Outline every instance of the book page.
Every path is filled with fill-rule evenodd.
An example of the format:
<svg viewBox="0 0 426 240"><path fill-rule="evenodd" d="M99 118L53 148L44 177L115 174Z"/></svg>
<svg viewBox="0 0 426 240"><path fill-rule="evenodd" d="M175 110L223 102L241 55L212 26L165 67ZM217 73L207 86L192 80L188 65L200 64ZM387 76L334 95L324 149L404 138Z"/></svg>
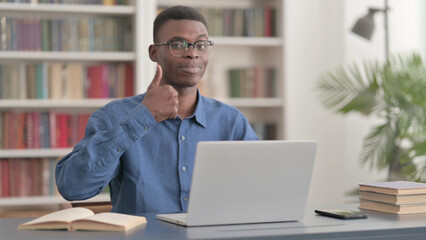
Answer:
<svg viewBox="0 0 426 240"><path fill-rule="evenodd" d="M69 223L77 219L84 218L95 214L90 210L85 208L71 208L67 209L51 213L38 218L28 222L22 225L30 225L48 222L64 222Z"/></svg>
<svg viewBox="0 0 426 240"><path fill-rule="evenodd" d="M75 230L80 229L90 229L90 222L97 222L110 225L118 226L122 226L125 230L130 229L138 225L140 225L146 223L146 221L145 217L131 215L116 213L107 212L103 212L98 214L74 221L72 225ZM87 223L85 227L81 228L81 226L85 226L78 223L81 222Z"/></svg>

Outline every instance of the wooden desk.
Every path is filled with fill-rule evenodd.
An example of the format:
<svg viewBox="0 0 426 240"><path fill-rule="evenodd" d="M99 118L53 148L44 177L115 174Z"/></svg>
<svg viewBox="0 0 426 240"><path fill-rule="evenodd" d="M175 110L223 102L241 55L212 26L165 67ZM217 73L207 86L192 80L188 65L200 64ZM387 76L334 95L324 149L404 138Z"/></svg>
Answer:
<svg viewBox="0 0 426 240"><path fill-rule="evenodd" d="M199 227L183 227L168 223L156 220L154 214L145 214L148 220L148 224L128 233L94 232L42 231L20 231L16 230L17 225L29 220L28 218L20 218L0 219L0 239L43 240L49 239L62 240L69 239L106 240L129 239L127 240L146 239L152 240L161 239L261 239L364 239L384 240L417 239L426 239L426 214L418 214L402 216L369 212L369 219L342 220L318 216L313 211L313 209L308 209L304 220L300 222L237 225L223 226ZM342 208L353 209L357 209L357 205L343 205L338 207Z"/></svg>

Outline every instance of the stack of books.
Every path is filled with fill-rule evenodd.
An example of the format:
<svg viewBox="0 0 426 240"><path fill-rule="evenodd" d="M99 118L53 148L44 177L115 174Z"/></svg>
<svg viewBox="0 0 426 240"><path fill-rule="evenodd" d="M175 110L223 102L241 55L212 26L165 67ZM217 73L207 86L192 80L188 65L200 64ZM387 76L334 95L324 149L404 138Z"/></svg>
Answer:
<svg viewBox="0 0 426 240"><path fill-rule="evenodd" d="M405 181L393 181L391 182L378 182L363 184L359 184L359 189L361 194L360 199L360 208L363 209L395 214L403 214L426 213L426 184L422 183Z"/></svg>

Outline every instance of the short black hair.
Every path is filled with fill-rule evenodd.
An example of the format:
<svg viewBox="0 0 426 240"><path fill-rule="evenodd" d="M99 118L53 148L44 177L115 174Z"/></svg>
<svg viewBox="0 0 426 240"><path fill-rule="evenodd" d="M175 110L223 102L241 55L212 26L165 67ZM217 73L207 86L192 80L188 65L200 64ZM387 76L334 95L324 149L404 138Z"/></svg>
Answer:
<svg viewBox="0 0 426 240"><path fill-rule="evenodd" d="M161 28L167 21L172 20L193 20L198 21L204 24L206 28L207 29L208 29L207 22L202 14L197 10L191 7L183 6L174 6L164 10L160 13L159 13L154 21L153 34L153 39L155 43L158 43L159 39L158 34Z"/></svg>

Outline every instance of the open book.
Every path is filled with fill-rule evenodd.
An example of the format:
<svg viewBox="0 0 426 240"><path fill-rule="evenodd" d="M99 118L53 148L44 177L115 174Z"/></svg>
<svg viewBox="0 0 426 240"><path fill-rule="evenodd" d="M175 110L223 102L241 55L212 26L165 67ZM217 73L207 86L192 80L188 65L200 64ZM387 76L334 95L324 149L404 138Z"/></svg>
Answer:
<svg viewBox="0 0 426 240"><path fill-rule="evenodd" d="M145 217L129 215L124 214L107 212L95 214L91 210L84 208L79 207L75 208L71 208L51 213L40 217L28 222L19 225L18 230L54 229L66 229L70 231L82 230L103 231L127 231L143 224L147 223Z"/></svg>

